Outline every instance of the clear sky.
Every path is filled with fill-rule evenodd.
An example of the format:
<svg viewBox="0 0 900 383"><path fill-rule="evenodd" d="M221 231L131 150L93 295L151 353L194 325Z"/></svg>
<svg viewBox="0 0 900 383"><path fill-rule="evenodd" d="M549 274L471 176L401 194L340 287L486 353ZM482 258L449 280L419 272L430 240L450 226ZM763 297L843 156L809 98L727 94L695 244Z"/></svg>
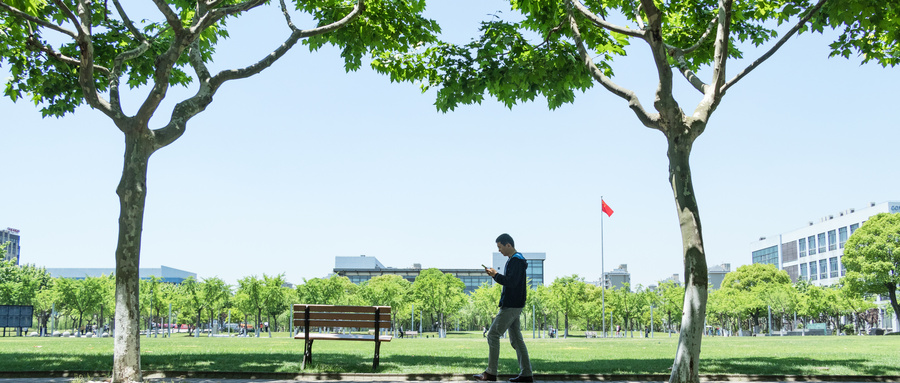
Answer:
<svg viewBox="0 0 900 383"><path fill-rule="evenodd" d="M677 273L684 277L680 234L668 178L664 135L640 125L625 103L599 86L577 96L576 102L550 112L542 99L509 110L492 99L445 114L435 111L433 92L422 94L414 84L396 84L366 68L347 75L334 48L313 52L300 46L259 76L225 85L207 110L190 121L185 136L151 157L140 267L170 266L233 283L243 276L284 273L292 283L331 274L335 256L373 256L389 267L475 268L490 262L496 236L505 231L513 236L520 252L546 252L545 279L574 274L593 282L600 279L602 253L606 270L627 263L633 283L646 286ZM734 268L751 262L749 244L760 237L781 233L842 210L900 198L898 95L900 71L828 56L829 36L801 35L729 91L693 148L692 167L709 265L728 263ZM118 212L115 189L121 175L124 147L123 136L104 115L85 106L63 119L43 118L33 103L0 99L0 163L4 164L4 187L0 189L0 226L21 229L22 262L48 267L114 267ZM271 7L228 25L232 38L220 46L214 69L246 66L278 46L286 33L278 9ZM449 40L461 43L475 35L478 22L497 9L508 15L508 2L468 0L432 3L428 15L440 21ZM617 83L637 91L646 107L651 109L655 78L645 46L635 43L615 66ZM172 107L189 92L173 89L151 125L165 124ZM700 97L678 77L679 101L690 112ZM616 211L604 221L602 247L600 196ZM145 92L136 92L125 102L132 114ZM739 60L729 62L729 77L748 64ZM762 52L747 48L744 56L752 60Z"/></svg>

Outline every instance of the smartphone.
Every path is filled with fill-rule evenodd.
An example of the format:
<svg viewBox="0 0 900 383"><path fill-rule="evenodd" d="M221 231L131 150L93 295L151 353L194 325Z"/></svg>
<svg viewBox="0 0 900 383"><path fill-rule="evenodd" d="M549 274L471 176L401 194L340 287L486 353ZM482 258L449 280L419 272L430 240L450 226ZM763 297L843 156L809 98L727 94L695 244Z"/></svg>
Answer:
<svg viewBox="0 0 900 383"><path fill-rule="evenodd" d="M484 269L488 269L490 268L482 264L481 265Z"/></svg>

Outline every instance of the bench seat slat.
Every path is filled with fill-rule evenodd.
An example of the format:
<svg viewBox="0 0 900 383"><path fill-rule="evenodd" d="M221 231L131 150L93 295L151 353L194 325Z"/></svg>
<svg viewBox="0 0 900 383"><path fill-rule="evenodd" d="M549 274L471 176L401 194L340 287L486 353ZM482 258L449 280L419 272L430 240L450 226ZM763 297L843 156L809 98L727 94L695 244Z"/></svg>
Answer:
<svg viewBox="0 0 900 383"><path fill-rule="evenodd" d="M309 338L311 340L337 340L360 341L374 341L375 339L373 335L365 335L343 334L318 334L310 333ZM379 336L379 340L383 342L389 342L392 340L392 336L387 335ZM304 335L301 334L294 337L296 339L305 339Z"/></svg>
<svg viewBox="0 0 900 383"><path fill-rule="evenodd" d="M294 304L294 312L304 312L306 306L309 306L311 312L346 312L369 313L374 313L376 308L379 308L381 313L391 313L391 306L347 306L325 305L310 305Z"/></svg>
<svg viewBox="0 0 900 383"><path fill-rule="evenodd" d="M374 328L375 322L374 320L362 321L338 320L309 320L309 327L338 327L361 328ZM303 327L307 323L302 319L295 319L293 323L297 327ZM390 321L380 321L379 324L379 328L390 328Z"/></svg>
<svg viewBox="0 0 900 383"><path fill-rule="evenodd" d="M315 313L311 312L309 316L310 320L317 319L353 320L360 321L374 321L375 317L374 313L329 313L317 312ZM388 322L392 319L390 314L381 314L379 317L382 322ZM301 318L304 317L304 312L299 312L297 316Z"/></svg>

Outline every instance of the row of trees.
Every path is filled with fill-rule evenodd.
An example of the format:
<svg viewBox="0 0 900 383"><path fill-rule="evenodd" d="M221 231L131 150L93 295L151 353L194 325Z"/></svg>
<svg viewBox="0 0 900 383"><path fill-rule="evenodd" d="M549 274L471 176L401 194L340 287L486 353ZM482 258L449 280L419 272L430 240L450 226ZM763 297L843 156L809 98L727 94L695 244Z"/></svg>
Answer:
<svg viewBox="0 0 900 383"><path fill-rule="evenodd" d="M180 284L165 283L155 277L140 282L140 312L146 323L166 323L170 306L175 323L188 325L191 330L215 323L223 324L230 316L234 322L258 324L268 322L275 331L288 329L292 303L371 305L392 305L396 327L408 328L421 324L429 331L459 327L470 330L488 326L497 309L501 285L483 285L467 296L462 280L436 269L426 269L412 283L397 275L382 275L356 286L346 277L313 278L295 288L287 287L283 275L242 278L233 286L216 277L199 280L189 278ZM810 322L829 323L831 328L840 328L842 318L848 318L859 329L874 325L873 302L849 287L819 287L808 283L792 284L786 272L769 265L755 264L741 267L727 275L722 287L710 294L707 324L734 332L745 329L757 332L768 328L793 330L796 325L795 317L803 327ZM523 327L562 328L567 337L570 329L594 331L619 327L626 330L641 330L651 327L676 332L681 320L680 308L685 289L669 281L654 289L624 287L604 291L575 275L557 278L548 286L538 286L529 293L523 318ZM50 277L44 270L31 265L18 266L12 261L4 261L0 267L0 304L33 304L38 325L45 329L54 311L59 328L82 328L87 324L102 325L108 323L114 308L114 277L90 277L80 280ZM769 307L776 320L767 322Z"/></svg>

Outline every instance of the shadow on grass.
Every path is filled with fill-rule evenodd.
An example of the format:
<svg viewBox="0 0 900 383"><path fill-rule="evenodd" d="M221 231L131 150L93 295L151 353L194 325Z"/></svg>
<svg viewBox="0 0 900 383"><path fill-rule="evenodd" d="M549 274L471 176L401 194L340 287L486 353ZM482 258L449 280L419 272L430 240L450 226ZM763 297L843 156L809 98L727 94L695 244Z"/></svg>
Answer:
<svg viewBox="0 0 900 383"><path fill-rule="evenodd" d="M372 350L361 350L353 353L313 352L313 363L302 371L300 366L301 354L294 352L272 353L232 353L159 355L145 354L141 356L143 369L150 371L246 372L275 373L372 373ZM836 374L869 376L900 375L900 366L881 366L864 359L812 359L787 357L707 358L701 361L701 375L729 374L750 375L827 375ZM531 358L536 374L547 375L607 374L613 375L668 374L673 359L614 359L566 361ZM483 357L426 356L382 354L378 373L422 375L430 376L455 373L477 373L485 369L487 352ZM0 371L10 372L69 371L112 371L111 355L31 354L18 354L0 353ZM514 358L502 357L499 368L501 374L515 374L519 370ZM842 366L846 372L831 372Z"/></svg>

